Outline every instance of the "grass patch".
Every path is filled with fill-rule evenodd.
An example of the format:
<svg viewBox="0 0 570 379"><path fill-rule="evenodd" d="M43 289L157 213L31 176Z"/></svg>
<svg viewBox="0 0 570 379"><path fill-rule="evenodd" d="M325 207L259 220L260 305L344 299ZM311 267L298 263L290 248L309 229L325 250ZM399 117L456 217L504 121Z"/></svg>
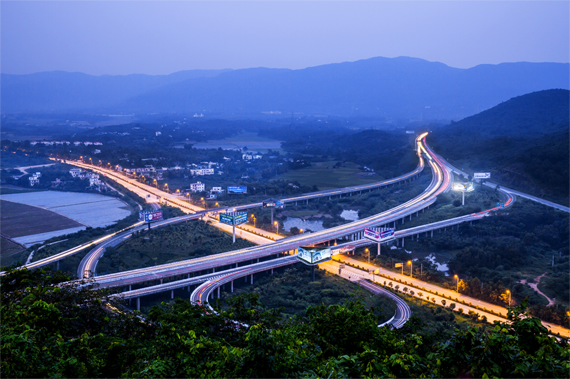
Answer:
<svg viewBox="0 0 570 379"><path fill-rule="evenodd" d="M278 271L272 275L266 274L256 279L253 285L245 285L235 289L235 293L222 292L222 300L245 293L253 292L259 293L262 304L269 308L283 308L282 313L284 317L290 317L296 315L304 315L306 310L310 306L320 305L322 302L326 305L339 304L348 301L362 300L367 308L376 307L386 321L392 317L396 308L395 303L387 297L375 296L357 285L325 271L315 268L315 281L311 283L311 268L302 264L295 264Z"/></svg>
<svg viewBox="0 0 570 379"><path fill-rule="evenodd" d="M291 170L284 174L276 176L274 179L279 180L297 181L303 185L308 186L316 186L321 190L346 187L372 183L382 180L377 175L365 176L359 174L364 172L359 169L359 165L355 163L349 162L343 163L339 168L333 168L337 163L337 161L327 161L315 163L309 167L296 170Z"/></svg>
<svg viewBox="0 0 570 379"><path fill-rule="evenodd" d="M186 223L181 223L160 228L138 232L132 237L116 247L107 249L104 257L99 261L98 270L99 274L116 272L152 266L234 250L254 246L251 242L236 237L236 243L232 245L232 236L208 224L198 220L194 220Z"/></svg>

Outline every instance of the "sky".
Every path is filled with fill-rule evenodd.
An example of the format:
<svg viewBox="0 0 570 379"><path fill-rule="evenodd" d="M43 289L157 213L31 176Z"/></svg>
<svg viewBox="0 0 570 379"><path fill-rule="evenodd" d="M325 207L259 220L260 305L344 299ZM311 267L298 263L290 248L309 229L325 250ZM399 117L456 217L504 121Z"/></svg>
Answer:
<svg viewBox="0 0 570 379"><path fill-rule="evenodd" d="M504 62L568 62L570 54L569 41L570 1L564 1L351 1L228 1L60 1L11 1L1 0L1 73L24 74L56 70L82 72L94 75L167 74L183 70L263 67L298 69L325 64L359 60L378 56L389 57L407 56L441 62L453 67L467 68L482 64L496 64Z"/></svg>

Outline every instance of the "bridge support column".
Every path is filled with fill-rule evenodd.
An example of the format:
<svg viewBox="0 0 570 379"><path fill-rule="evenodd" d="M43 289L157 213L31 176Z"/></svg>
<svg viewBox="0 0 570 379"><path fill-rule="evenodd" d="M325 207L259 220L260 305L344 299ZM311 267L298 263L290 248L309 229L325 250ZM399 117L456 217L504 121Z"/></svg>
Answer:
<svg viewBox="0 0 570 379"><path fill-rule="evenodd" d="M405 218L406 217L402 218L402 223L400 224L404 224Z"/></svg>
<svg viewBox="0 0 570 379"><path fill-rule="evenodd" d="M230 285L231 289L231 293L233 293L234 286L233 285L233 279L231 282L231 287Z"/></svg>
<svg viewBox="0 0 570 379"><path fill-rule="evenodd" d="M160 284L163 284L163 279L160 279Z"/></svg>
<svg viewBox="0 0 570 379"><path fill-rule="evenodd" d="M220 297L220 287L218 287L217 290L217 296L219 300Z"/></svg>
<svg viewBox="0 0 570 379"><path fill-rule="evenodd" d="M419 237L420 235L418 232L416 239L418 241L419 241Z"/></svg>
<svg viewBox="0 0 570 379"><path fill-rule="evenodd" d="M140 310L140 297L137 297L137 310Z"/></svg>
<svg viewBox="0 0 570 379"><path fill-rule="evenodd" d="M404 247L404 242L405 240L403 236L401 242L401 247Z"/></svg>
<svg viewBox="0 0 570 379"><path fill-rule="evenodd" d="M251 279L250 284L253 284L253 274L251 274Z"/></svg>
<svg viewBox="0 0 570 379"><path fill-rule="evenodd" d="M244 278L246 283L247 283L247 278L248 280L247 276L247 274Z"/></svg>
<svg viewBox="0 0 570 379"><path fill-rule="evenodd" d="M257 263L259 263L259 258L257 258Z"/></svg>
<svg viewBox="0 0 570 379"><path fill-rule="evenodd" d="M57 261L56 264L56 270L59 270L59 261Z"/></svg>
<svg viewBox="0 0 570 379"><path fill-rule="evenodd" d="M273 275L273 267L271 270L271 275Z"/></svg>
<svg viewBox="0 0 570 379"><path fill-rule="evenodd" d="M129 285L129 291L133 290L132 289L132 285Z"/></svg>
<svg viewBox="0 0 570 379"><path fill-rule="evenodd" d="M409 218L410 216L410 222L412 218L412 214L410 214Z"/></svg>
<svg viewBox="0 0 570 379"><path fill-rule="evenodd" d="M174 290L171 290L171 299L174 299Z"/></svg>
<svg viewBox="0 0 570 379"><path fill-rule="evenodd" d="M431 230L431 237L433 237L433 230Z"/></svg>

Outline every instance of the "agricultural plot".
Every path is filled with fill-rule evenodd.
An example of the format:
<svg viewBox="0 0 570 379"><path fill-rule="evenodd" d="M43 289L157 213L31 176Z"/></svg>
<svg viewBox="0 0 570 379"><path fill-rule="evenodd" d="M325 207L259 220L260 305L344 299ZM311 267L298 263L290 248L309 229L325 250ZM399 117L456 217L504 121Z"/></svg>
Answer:
<svg viewBox="0 0 570 379"><path fill-rule="evenodd" d="M338 161L331 161L327 162L318 162L309 167L296 170L291 170L274 178L278 180L282 180L297 181L303 185L310 186L316 185L321 190L337 188L373 183L382 180L376 175L360 171L358 165L350 162L344 163L339 168L333 168Z"/></svg>
<svg viewBox="0 0 570 379"><path fill-rule="evenodd" d="M76 221L81 224L93 227L105 227L114 223L130 215L131 213L130 208L124 203L116 198L95 194L67 192L45 191L46 192L26 193L1 195L0 199L12 202L25 204L50 210L64 216Z"/></svg>
<svg viewBox="0 0 570 379"><path fill-rule="evenodd" d="M39 243L55 236L72 233L80 230L85 229L85 225L69 218L48 210L23 204L0 200L0 211L1 213L0 222L2 226L2 248L1 257L4 258L22 251L22 247L18 244L29 246L35 243Z"/></svg>

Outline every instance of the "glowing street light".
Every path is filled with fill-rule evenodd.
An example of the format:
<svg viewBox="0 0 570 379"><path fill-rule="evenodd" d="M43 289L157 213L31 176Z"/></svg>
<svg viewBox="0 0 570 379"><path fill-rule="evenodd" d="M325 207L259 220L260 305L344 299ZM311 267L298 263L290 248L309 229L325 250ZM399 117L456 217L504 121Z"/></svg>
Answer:
<svg viewBox="0 0 570 379"><path fill-rule="evenodd" d="M456 292L458 292L458 275L454 275L454 277L456 280Z"/></svg>
<svg viewBox="0 0 570 379"><path fill-rule="evenodd" d="M410 264L410 275L412 279L413 277L413 263L410 259L407 263L409 266Z"/></svg>
<svg viewBox="0 0 570 379"><path fill-rule="evenodd" d="M366 248L365 251L368 255L368 263L370 263L370 252L368 248Z"/></svg>
<svg viewBox="0 0 570 379"><path fill-rule="evenodd" d="M276 226L277 232L276 234L279 235L279 223L276 221L274 221L274 225Z"/></svg>
<svg viewBox="0 0 570 379"><path fill-rule="evenodd" d="M510 308L511 305L511 294L510 290L506 290L506 292L509 296L509 299L508 304Z"/></svg>

